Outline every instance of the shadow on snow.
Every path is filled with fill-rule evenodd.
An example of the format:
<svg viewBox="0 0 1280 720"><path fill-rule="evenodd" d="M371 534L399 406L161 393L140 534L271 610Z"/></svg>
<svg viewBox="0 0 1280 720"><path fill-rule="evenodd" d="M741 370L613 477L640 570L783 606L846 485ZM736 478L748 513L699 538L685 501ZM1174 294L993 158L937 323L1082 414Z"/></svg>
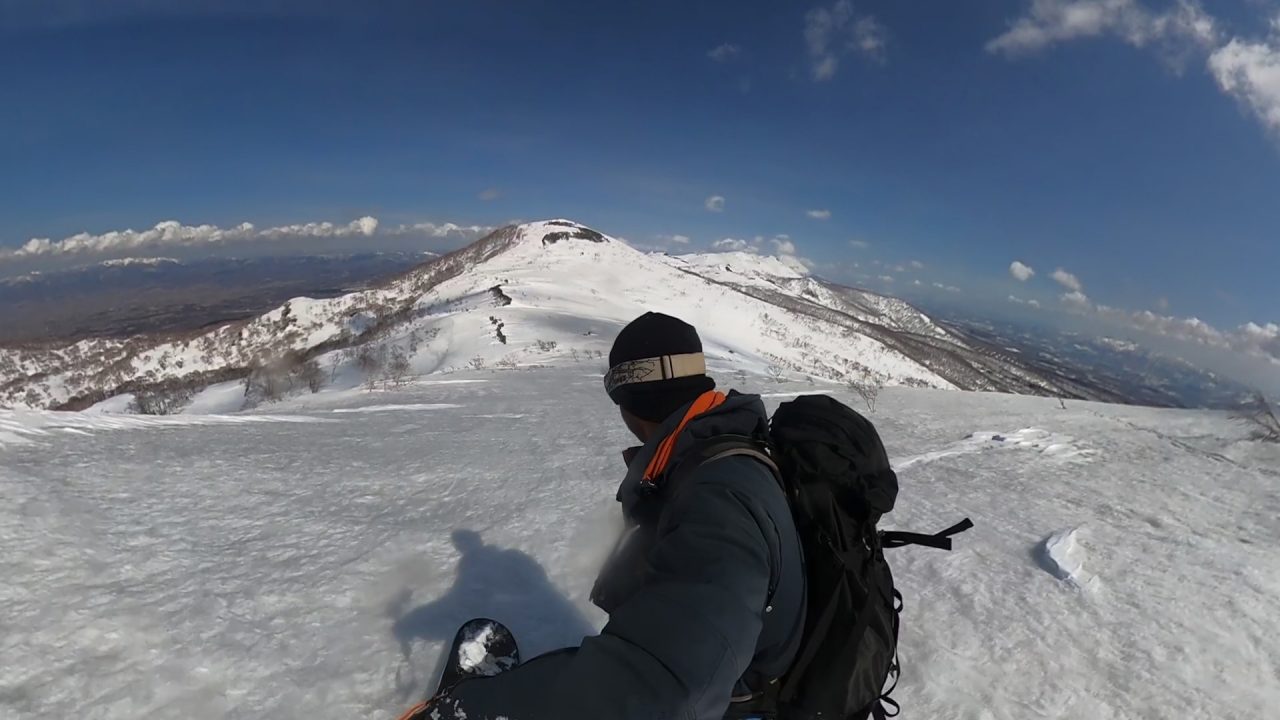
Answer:
<svg viewBox="0 0 1280 720"><path fill-rule="evenodd" d="M410 661L414 641L440 642L443 646L434 668L443 668L449 644L457 630L467 620L477 617L489 617L507 625L521 644L522 655L530 658L529 650L545 651L577 641L596 632L573 603L551 583L545 571L534 558L519 550L499 548L485 543L478 532L460 529L453 532L452 541L459 554L454 585L445 594L427 603L405 610L412 594L412 588L405 588L389 609L395 620L391 631L399 643L406 663L397 673L397 686L403 697L424 691ZM402 676L405 668L409 668L409 677Z"/></svg>

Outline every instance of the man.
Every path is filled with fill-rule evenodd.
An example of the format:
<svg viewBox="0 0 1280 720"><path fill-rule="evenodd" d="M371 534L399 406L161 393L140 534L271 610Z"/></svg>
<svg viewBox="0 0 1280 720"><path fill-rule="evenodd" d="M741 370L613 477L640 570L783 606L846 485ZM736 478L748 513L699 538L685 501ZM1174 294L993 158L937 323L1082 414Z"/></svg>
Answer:
<svg viewBox="0 0 1280 720"><path fill-rule="evenodd" d="M769 466L752 454L715 455L711 440L727 435L764 438L769 420L758 396L718 393L706 372L701 342L693 326L669 316L648 312L622 330L611 351L606 386L626 425L644 445L626 452L628 469L618 493L628 529L597 581L591 599L610 615L604 630L579 646L543 655L495 677L462 682L433 706L432 717L505 718L512 720L718 720L725 717L755 717L751 709L793 662L804 624L805 584L800 544L783 491Z"/></svg>

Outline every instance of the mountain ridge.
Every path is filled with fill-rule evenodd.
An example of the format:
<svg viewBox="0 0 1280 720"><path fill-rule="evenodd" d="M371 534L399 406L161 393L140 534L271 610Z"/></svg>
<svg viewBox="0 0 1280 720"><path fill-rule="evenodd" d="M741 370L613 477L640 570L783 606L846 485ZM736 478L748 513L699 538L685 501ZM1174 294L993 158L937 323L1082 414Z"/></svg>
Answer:
<svg viewBox="0 0 1280 720"><path fill-rule="evenodd" d="M324 368L331 382L363 383L372 368L385 373L393 363L401 375L422 375L468 367L515 367L604 354L605 340L639 312L651 309L682 316L700 328L712 367L772 374L797 374L831 382L1000 391L1106 400L1112 398L974 347L904 301L810 277L798 263L745 253L672 256L638 251L622 241L570 220L556 219L503 227L466 247L398 273L371 288L324 299L296 297L257 317L173 336L139 335L125 339L93 338L59 346L0 350L0 404L78 410L117 394L180 388L190 390L215 382L245 379L247 392L255 374L285 371L289 388L295 385L293 372L310 362Z"/></svg>

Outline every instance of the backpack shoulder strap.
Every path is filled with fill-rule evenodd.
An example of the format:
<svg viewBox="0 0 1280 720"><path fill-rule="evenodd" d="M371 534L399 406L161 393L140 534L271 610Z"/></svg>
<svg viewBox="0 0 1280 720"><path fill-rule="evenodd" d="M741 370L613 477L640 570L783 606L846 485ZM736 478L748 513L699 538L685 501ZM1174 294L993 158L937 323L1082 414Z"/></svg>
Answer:
<svg viewBox="0 0 1280 720"><path fill-rule="evenodd" d="M673 485L703 465L713 461L732 456L745 456L754 458L766 466L781 486L782 484L781 472L769 452L768 444L762 440L743 435L723 435L701 441L690 449L668 475L667 481Z"/></svg>
<svg viewBox="0 0 1280 720"><path fill-rule="evenodd" d="M741 456L753 458L766 466L786 496L786 486L779 468L768 452L768 445L761 440L743 435L725 435L701 441L692 448L671 471L665 481L673 488L678 487L680 481L705 464L728 457ZM781 580L780 558L781 546L776 548L770 543L770 576L766 599L766 608L770 607Z"/></svg>

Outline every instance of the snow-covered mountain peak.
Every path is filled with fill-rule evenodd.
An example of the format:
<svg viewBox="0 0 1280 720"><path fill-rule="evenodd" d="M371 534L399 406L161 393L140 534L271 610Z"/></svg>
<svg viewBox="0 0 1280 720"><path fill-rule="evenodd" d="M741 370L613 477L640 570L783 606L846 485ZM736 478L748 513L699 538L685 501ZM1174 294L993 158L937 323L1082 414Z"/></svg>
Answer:
<svg viewBox="0 0 1280 720"><path fill-rule="evenodd" d="M614 239L586 226L568 219L559 218L522 224L514 227L514 240L519 243L529 243L550 246L559 243L573 242L604 243L616 242Z"/></svg>

